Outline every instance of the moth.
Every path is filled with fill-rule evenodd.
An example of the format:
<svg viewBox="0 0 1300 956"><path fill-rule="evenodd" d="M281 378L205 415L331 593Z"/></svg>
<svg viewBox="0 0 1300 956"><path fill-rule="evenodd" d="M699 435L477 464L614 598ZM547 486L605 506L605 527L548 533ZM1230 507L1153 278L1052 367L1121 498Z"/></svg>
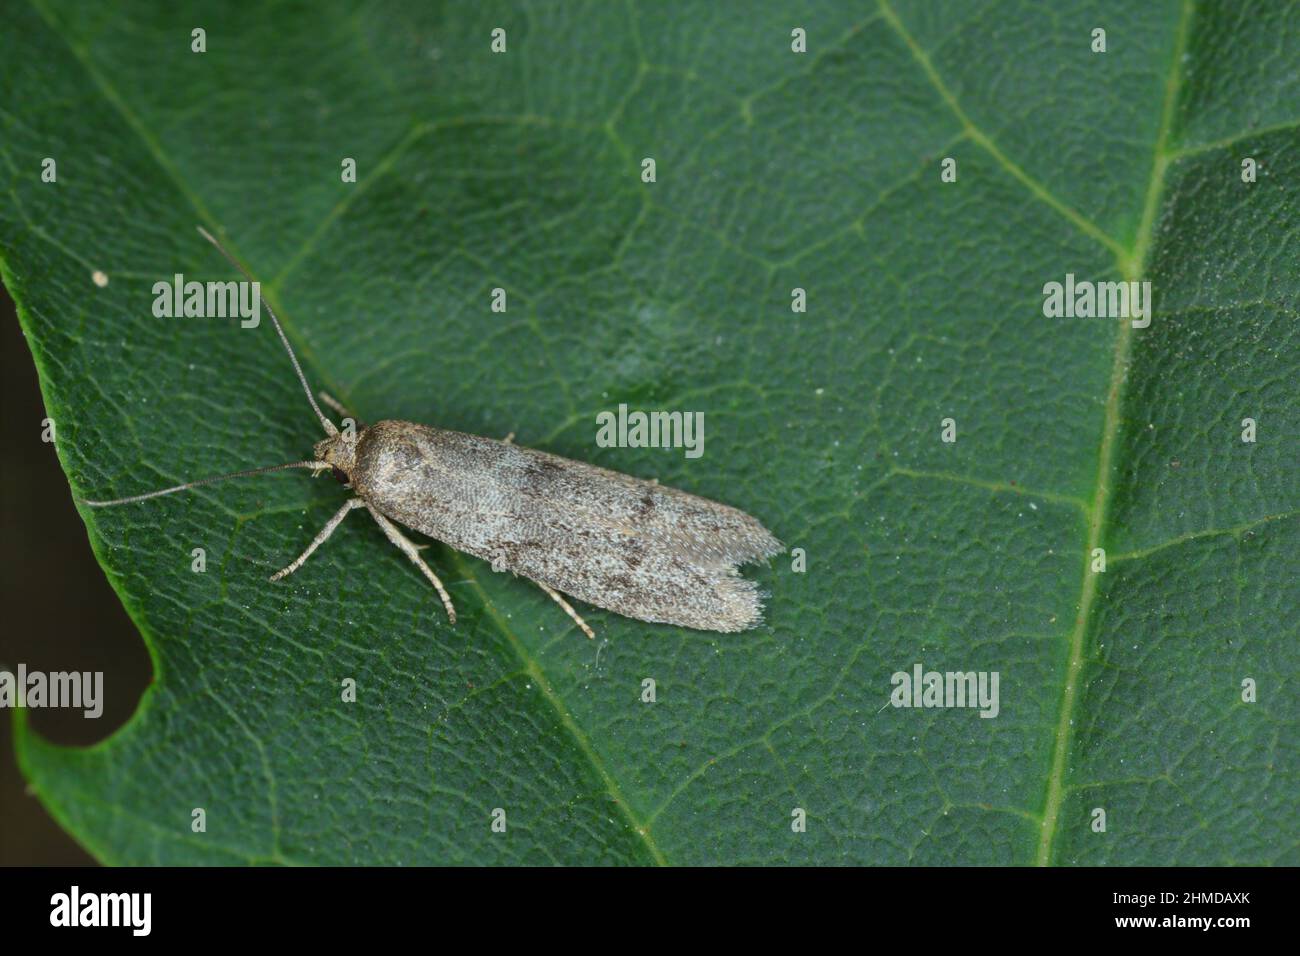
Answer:
<svg viewBox="0 0 1300 956"><path fill-rule="evenodd" d="M595 634L563 595L631 618L710 631L737 632L757 626L763 619L758 586L739 575L739 565L770 558L783 546L760 522L743 511L662 485L504 441L397 420L364 425L341 404L323 392L320 399L334 411L351 419L356 427L340 430L320 409L292 347L270 304L262 301L326 437L315 444L313 459L223 474L123 499L80 501L91 508L123 505L179 492L222 480L290 469L330 472L353 492L299 556L269 579L277 582L299 569L353 510L365 509L389 539L420 571L436 591L453 625L457 614L445 587L399 524L538 584L590 639ZM208 231L197 229L250 282L253 276Z"/></svg>

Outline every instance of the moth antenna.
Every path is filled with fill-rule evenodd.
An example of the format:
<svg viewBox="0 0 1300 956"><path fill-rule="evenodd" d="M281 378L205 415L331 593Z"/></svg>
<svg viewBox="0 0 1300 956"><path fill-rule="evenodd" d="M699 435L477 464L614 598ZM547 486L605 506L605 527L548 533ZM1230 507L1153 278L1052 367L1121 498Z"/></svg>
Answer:
<svg viewBox="0 0 1300 956"><path fill-rule="evenodd" d="M325 462L317 460L288 463L245 470L208 477L176 486L147 493L118 499L102 501L77 499L78 503L91 507L105 507L132 503L171 494L231 478L245 477L294 468L307 468L316 471L329 470L333 467Z"/></svg>
<svg viewBox="0 0 1300 956"><path fill-rule="evenodd" d="M299 362L283 329L269 303L263 299L261 303L270 317L279 337L291 360L294 369L308 399L327 435L331 437L339 434L337 427L323 414L312 393ZM242 274L251 282L256 282L247 269L226 250L216 238L199 224L196 229L207 240Z"/></svg>

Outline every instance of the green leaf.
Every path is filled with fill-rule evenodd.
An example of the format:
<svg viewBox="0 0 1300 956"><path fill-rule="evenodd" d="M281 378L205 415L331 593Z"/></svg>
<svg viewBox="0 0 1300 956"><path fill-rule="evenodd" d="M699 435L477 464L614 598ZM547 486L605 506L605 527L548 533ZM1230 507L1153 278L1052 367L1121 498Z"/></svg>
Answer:
<svg viewBox="0 0 1300 956"><path fill-rule="evenodd" d="M746 572L771 592L765 628L733 636L677 630L582 607L599 640L589 643L539 589L435 543L425 554L448 584L462 619L450 627L434 593L363 515L353 515L300 572L275 585L265 579L302 549L345 497L338 485L291 472L83 515L92 545L152 652L157 677L128 726L88 751L51 746L19 722L18 759L48 810L99 858L112 863L1296 863L1298 579L1297 208L1300 8L1268 2L753 4L552 3L231 5L198 21L174 4L90 7L41 2L12 9L0 41L3 279L18 304L74 495L116 497L227 470L304 458L320 434L269 325L153 317L153 282L232 277L193 225L219 230L283 314L310 379L371 419L402 418L519 441L743 507L808 558L802 575L787 556ZM595 414L619 405L705 412L706 454L595 447ZM1000 673L1000 713L889 707L893 673L928 669ZM1151 280L1154 322L1043 316L1044 282ZM792 28L807 29L808 53L791 52ZM958 181L940 182L942 158L957 159ZM492 28L507 30L507 53L490 52ZM1242 158L1258 160L1258 182L1242 183ZM793 288L807 289L808 312L791 312ZM39 178L44 157L57 160L57 184ZM1244 417L1258 421L1258 442L1241 442ZM508 832L491 832L492 809L506 809ZM495 287L507 290L508 312L489 310ZM356 159L358 182L341 182L343 158ZM656 159L657 182L641 182L642 158ZM206 29L206 53L190 52L193 28ZM357 703L340 701L343 679L356 679Z"/></svg>

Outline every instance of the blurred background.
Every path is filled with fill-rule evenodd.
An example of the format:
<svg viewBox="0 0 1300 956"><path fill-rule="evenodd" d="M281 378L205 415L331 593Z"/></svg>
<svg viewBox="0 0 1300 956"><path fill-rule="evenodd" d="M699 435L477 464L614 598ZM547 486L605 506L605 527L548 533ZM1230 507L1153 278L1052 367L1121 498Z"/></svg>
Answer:
<svg viewBox="0 0 1300 956"><path fill-rule="evenodd" d="M41 422L45 414L34 365L9 295L0 285L0 555L0 668L13 671L20 662L39 670L103 671L104 713L98 720L85 719L80 710L29 710L30 724L40 734L63 745L90 745L108 736L129 719L152 674L143 642L94 557L53 446L41 441ZM63 865L95 862L45 812L38 800L28 794L13 753L12 711L0 708L0 865Z"/></svg>

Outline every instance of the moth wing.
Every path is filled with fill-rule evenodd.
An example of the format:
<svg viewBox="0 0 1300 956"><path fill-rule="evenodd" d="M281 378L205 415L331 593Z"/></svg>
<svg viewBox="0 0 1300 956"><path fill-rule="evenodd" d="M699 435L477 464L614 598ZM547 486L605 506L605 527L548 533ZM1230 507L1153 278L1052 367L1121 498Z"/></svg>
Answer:
<svg viewBox="0 0 1300 956"><path fill-rule="evenodd" d="M740 576L737 565L775 555L782 545L756 519L737 509L671 488L551 454L470 435L402 423L377 423L372 429L394 426L390 438L377 448L360 482L361 490L390 517L454 547L591 604L643 620L717 631L740 631L762 623L758 586Z"/></svg>
<svg viewBox="0 0 1300 956"><path fill-rule="evenodd" d="M664 533L652 523L624 528L590 520L590 516L540 501L532 510L520 538L505 546L504 566L596 606L639 619L701 629L730 632L748 629L762 623L762 606L757 585L739 575L736 557L704 556L681 549L677 533ZM745 555L757 549L756 545L744 550Z"/></svg>

